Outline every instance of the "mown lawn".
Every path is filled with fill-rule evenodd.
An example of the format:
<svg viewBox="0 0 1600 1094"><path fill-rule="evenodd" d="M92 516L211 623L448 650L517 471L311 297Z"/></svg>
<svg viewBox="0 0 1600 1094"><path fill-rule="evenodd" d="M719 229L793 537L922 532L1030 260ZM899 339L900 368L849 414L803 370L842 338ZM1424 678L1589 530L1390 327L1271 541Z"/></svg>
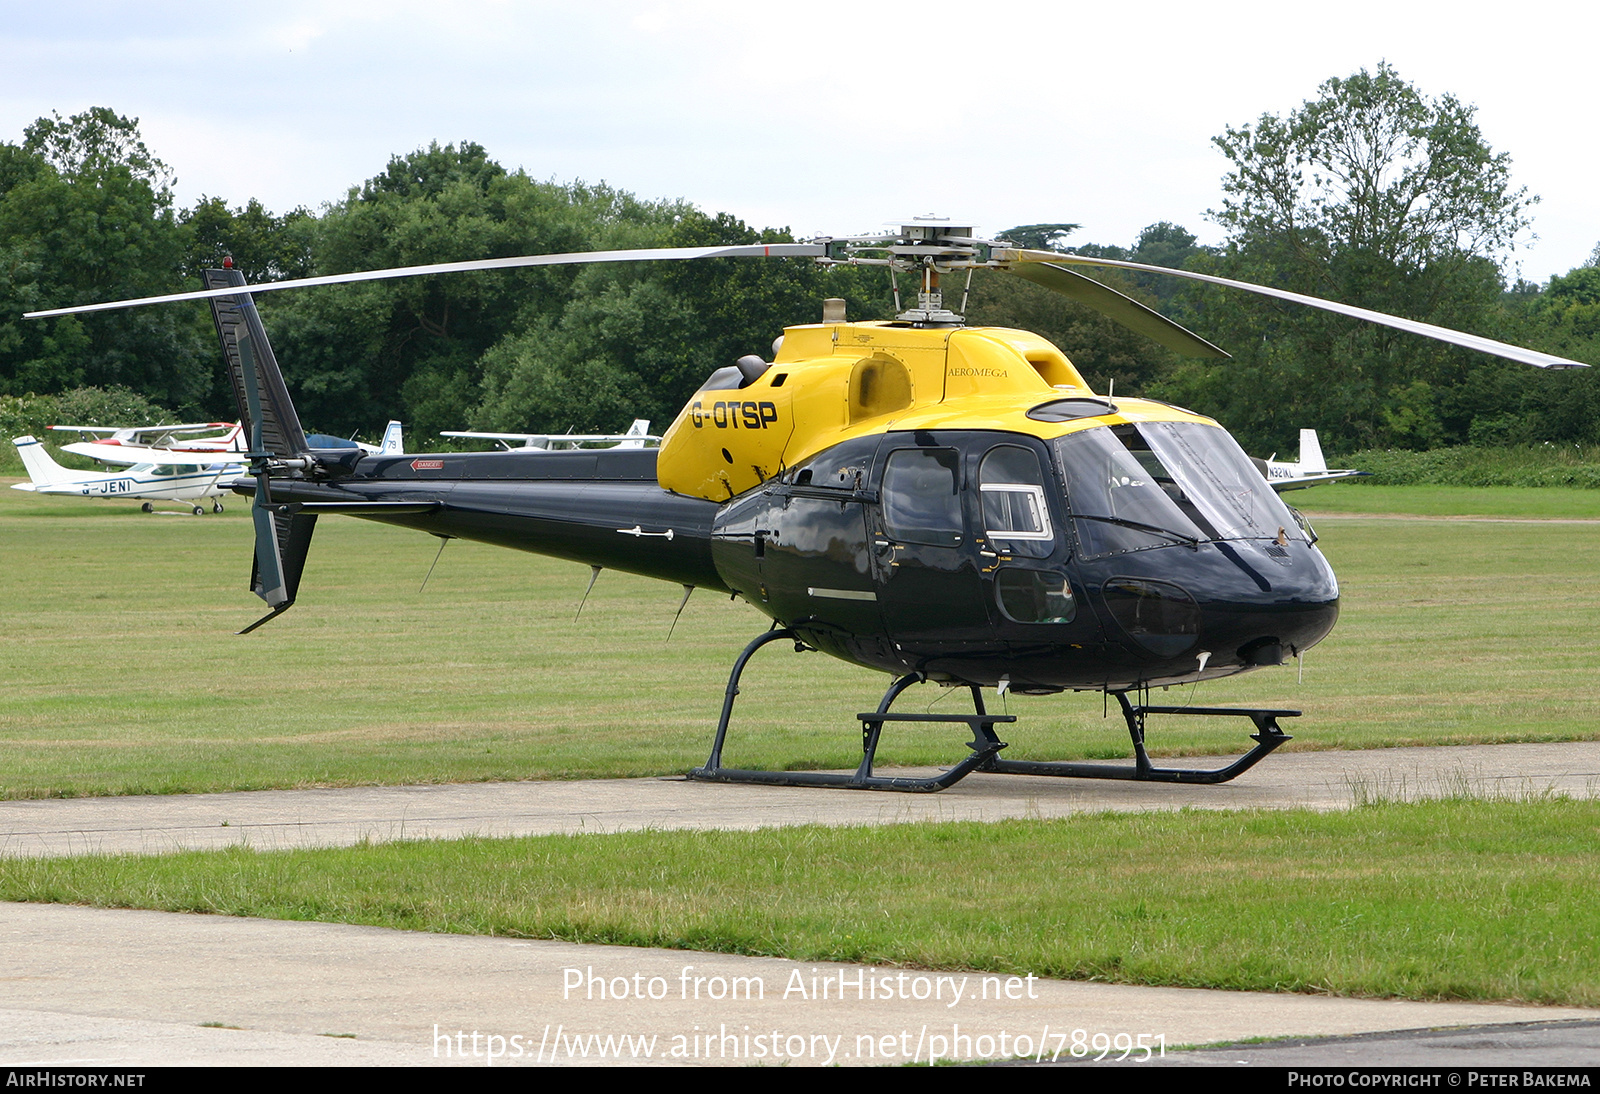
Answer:
<svg viewBox="0 0 1600 1094"><path fill-rule="evenodd" d="M297 607L249 637L232 633L263 612L247 589L252 533L245 512L196 517L142 515L133 504L42 498L0 488L0 796L19 797L649 774L683 771L704 761L730 662L767 621L743 604L697 592L668 640L679 589L607 571L577 618L587 568L460 541L447 547L425 591L418 591L438 544L434 538L336 516L320 522ZM1344 595L1336 631L1305 658L1303 683L1294 665L1159 696L1163 702L1300 707L1291 749L1585 738L1600 734L1600 668L1594 622L1600 615L1600 524L1373 519L1344 516L1318 526ZM854 712L873 708L887 677L813 654L795 656L779 645L763 652L746 675L727 763L771 767L853 767L860 754ZM1005 699L1018 722L1007 755L1029 759L1127 755L1126 733L1096 695ZM1224 753L1244 747L1246 727L1215 719L1153 721L1149 744L1157 754ZM964 753L958 733L916 728L890 734L880 755L885 763L946 764ZM965 695L924 686L901 703L964 710ZM1381 499L1389 488L1359 487L1346 492Z"/></svg>

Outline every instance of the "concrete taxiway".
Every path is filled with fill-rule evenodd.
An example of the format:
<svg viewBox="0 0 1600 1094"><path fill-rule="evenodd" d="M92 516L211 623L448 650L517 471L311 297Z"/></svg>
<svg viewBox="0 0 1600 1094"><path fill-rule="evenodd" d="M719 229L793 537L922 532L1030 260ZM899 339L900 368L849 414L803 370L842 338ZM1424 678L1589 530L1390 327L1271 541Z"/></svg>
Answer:
<svg viewBox="0 0 1600 1094"><path fill-rule="evenodd" d="M710 784L663 778L463 784L0 802L0 856L59 856L92 853L157 853L245 844L259 849L347 845L363 841L681 829L748 829L806 824L859 825L932 821L1061 817L1077 812L1170 809L1345 808L1359 802L1464 794L1510 798L1550 793L1581 797L1600 796L1600 741L1562 743L1279 753L1230 784L1203 786L975 774L940 794L909 794ZM1223 760L1185 759L1184 765L1221 767Z"/></svg>
<svg viewBox="0 0 1600 1094"><path fill-rule="evenodd" d="M1552 1064L1600 1063L1600 1011L1149 988L803 963L777 959L419 933L337 925L42 905L0 904L0 1065L138 1067L166 1064L462 1065L551 1064L897 1064L933 1058L1058 1058L1128 1053L1128 1063L1166 1049L1170 1062L1289 1062L1281 1053L1173 1054L1174 1047L1253 1039L1367 1036L1364 1042L1324 1042L1326 1050L1379 1067L1388 1051L1436 1051L1457 1065L1528 1064L1553 1043ZM110 852L159 853L243 844L263 849L348 844L359 841L642 829L727 828L1060 816L1082 811L1196 808L1344 808L1361 801L1470 793L1511 798L1552 793L1591 798L1600 792L1600 743L1284 753L1224 787L1190 787L976 775L941 795L913 795L722 786L654 779L342 789L0 803L0 858ZM1448 1041L1424 1032L1446 1026L1475 1029Z"/></svg>
<svg viewBox="0 0 1600 1094"><path fill-rule="evenodd" d="M5 999L0 1004L0 1064L138 1067L164 1064L463 1065L704 1064L891 1065L942 1058L1071 1060L1110 1048L1112 1056L1167 1058L1176 1046L1283 1036L1307 1037L1552 1020L1587 1021L1593 1061L1600 1060L1600 1011L1153 988L797 962L779 959L408 932L342 925L43 905L0 904Z"/></svg>

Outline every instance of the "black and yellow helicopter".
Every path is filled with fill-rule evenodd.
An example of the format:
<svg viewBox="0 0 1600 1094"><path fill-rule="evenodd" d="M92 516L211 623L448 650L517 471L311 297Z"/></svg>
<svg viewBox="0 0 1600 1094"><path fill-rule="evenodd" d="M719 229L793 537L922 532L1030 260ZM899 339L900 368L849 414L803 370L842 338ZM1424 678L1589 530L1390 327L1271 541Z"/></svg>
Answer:
<svg viewBox="0 0 1600 1094"><path fill-rule="evenodd" d="M256 538L252 588L272 610L246 633L292 606L318 515L337 513L584 562L739 596L774 621L734 662L709 760L690 774L699 780L915 791L942 790L973 771L1201 783L1231 780L1289 739L1277 722L1298 710L1149 706L1149 687L1213 679L1284 662L1325 638L1338 616L1339 586L1312 533L1217 422L1170 404L1095 393L1055 345L1021 330L967 327L943 302L939 279L984 268L1009 272L1066 295L1185 355L1227 357L1218 347L1070 266L1112 266L1191 278L1313 306L1543 367L1581 367L1581 363L1334 302L1186 271L1023 249L948 223L920 220L881 236L818 239L803 243L532 256L385 270L247 286L236 269L207 270L205 291L33 314L43 316L186 299L209 299L243 419L250 423L251 477L234 488L252 496ZM917 304L888 321L848 321L841 301L824 301L822 322L787 328L769 362L753 354L713 373L665 433L660 448L385 455L309 447L252 299L254 293L362 280L554 264L780 256L880 266L918 278ZM753 653L777 640L892 674L878 710L861 714L863 757L855 773L747 771L720 762L740 678ZM1005 760L995 726L1016 719L986 711L982 689L1030 695L1089 690L1116 696L1133 742L1134 765ZM1148 714L1235 715L1253 720L1255 747L1218 770L1154 767L1143 744ZM905 721L957 723L972 730L968 756L936 777L874 775L874 756L885 724ZM894 699L919 681L970 689L973 714L893 714Z"/></svg>

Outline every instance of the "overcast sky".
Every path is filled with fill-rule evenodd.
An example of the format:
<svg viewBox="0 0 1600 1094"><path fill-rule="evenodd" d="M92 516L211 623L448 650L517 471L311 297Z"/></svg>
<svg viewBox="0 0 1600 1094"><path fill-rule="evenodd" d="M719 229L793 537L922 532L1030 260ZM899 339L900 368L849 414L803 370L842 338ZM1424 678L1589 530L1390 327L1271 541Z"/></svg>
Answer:
<svg viewBox="0 0 1600 1094"><path fill-rule="evenodd" d="M1225 161L1209 141L1226 127L1297 108L1323 80L1387 61L1428 95L1452 94L1472 105L1489 145L1512 156L1514 180L1538 196L1532 237L1513 255L1522 276L1539 281L1584 262L1600 240L1600 160L1593 73L1599 14L1541 3L1142 4L810 0L791 14L719 0L349 2L285 0L255 4L6 2L0 25L0 140L17 141L33 118L100 105L139 119L148 146L176 172L183 206L206 194L239 205L254 196L275 212L333 202L396 155L436 142L478 141L499 162L543 179L603 181L646 198L686 198L709 212L729 211L755 226L788 226L801 235L864 232L921 212L955 216L991 233L1021 223L1068 221L1084 225L1076 240L1128 245L1147 223L1175 220L1211 244L1223 238L1205 213L1220 203Z"/></svg>

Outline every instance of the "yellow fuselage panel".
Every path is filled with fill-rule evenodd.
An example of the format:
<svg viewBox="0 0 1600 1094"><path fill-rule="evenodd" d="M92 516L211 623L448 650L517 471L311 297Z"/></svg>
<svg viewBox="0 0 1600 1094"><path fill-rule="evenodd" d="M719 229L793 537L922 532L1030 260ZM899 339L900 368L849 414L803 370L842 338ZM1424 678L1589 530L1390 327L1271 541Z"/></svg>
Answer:
<svg viewBox="0 0 1600 1094"><path fill-rule="evenodd" d="M1026 417L1027 410L1053 398L1091 395L1089 387L1067 358L1048 341L1028 332L997 328L916 328L879 322L788 327L776 359L758 379L742 388L697 392L664 436L658 462L658 478L664 489L722 502L846 439L890 430L951 428L1008 430L1049 437L1072 431L1074 424L1038 422ZM1128 400L1118 406L1140 417L1189 416L1160 405Z"/></svg>

